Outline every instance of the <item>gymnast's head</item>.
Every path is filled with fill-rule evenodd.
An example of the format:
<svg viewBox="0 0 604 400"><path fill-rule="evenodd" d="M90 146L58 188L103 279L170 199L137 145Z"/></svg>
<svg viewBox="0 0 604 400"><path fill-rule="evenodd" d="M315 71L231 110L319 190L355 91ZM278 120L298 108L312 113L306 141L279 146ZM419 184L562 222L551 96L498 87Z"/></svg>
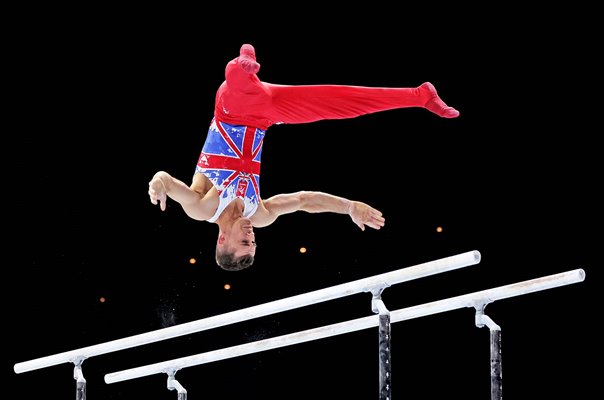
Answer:
<svg viewBox="0 0 604 400"><path fill-rule="evenodd" d="M239 271L249 267L253 264L256 248L255 236L251 221L247 218L242 217L235 220L230 228L222 230L219 233L216 248L216 263L223 269L229 271Z"/></svg>

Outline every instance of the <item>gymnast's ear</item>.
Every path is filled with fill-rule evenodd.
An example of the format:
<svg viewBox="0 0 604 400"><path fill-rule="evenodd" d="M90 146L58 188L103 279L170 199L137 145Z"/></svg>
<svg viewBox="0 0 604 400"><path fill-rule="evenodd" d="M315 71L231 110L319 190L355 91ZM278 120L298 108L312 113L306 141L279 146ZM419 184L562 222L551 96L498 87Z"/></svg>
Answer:
<svg viewBox="0 0 604 400"><path fill-rule="evenodd" d="M220 245L224 244L224 243L226 240L226 236L222 233L220 233L218 237L217 244Z"/></svg>

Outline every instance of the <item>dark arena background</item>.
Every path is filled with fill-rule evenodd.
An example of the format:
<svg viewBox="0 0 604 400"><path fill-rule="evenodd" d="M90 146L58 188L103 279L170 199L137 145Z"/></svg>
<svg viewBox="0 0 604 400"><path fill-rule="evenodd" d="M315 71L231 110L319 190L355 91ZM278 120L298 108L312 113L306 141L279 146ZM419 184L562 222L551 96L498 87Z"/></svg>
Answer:
<svg viewBox="0 0 604 400"><path fill-rule="evenodd" d="M586 398L597 388L591 360L599 350L594 323L601 314L595 305L601 265L602 188L601 115L594 55L586 12L557 10L558 17L478 10L476 17L411 12L401 15L385 7L349 16L328 16L316 10L297 23L292 13L258 19L240 9L235 19L214 12L172 14L160 9L128 11L88 10L27 10L4 16L13 23L5 56L8 83L4 144L4 280L6 349L4 377L14 399L68 399L76 397L73 363L66 363L18 374L12 369L17 363L214 316L474 250L481 252L480 264L390 286L381 295L387 308L394 310L577 269L586 271L582 282L492 302L484 311L501 328L502 386L506 399ZM222 271L213 261L218 226L189 219L173 200L164 213L148 200L148 182L156 171L165 170L189 184L212 116L216 90L224 79L224 68L245 42L255 46L262 81L283 84L337 84L412 88L429 80L445 102L460 111L460 117L447 120L420 108L394 110L343 120L269 127L262 154L262 197L302 190L322 191L368 203L384 213L384 228L360 230L347 215L293 213L256 232L258 247L254 266L239 272ZM187 368L175 374L191 399L379 399L378 328L373 328ZM476 327L473 307L460 309L391 324L391 370L393 399L490 398L489 329ZM168 390L166 373L107 385L105 374L372 315L370 293L356 295L87 359L82 366L88 400L177 399L177 392ZM575 19L577 28L570 29L567 19Z"/></svg>

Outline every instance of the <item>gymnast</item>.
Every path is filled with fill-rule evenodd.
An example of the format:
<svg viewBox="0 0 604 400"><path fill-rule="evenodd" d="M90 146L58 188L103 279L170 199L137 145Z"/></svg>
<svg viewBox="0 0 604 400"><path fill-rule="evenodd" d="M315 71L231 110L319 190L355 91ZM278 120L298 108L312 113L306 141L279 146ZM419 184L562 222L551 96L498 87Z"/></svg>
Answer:
<svg viewBox="0 0 604 400"><path fill-rule="evenodd" d="M254 227L267 227L282 215L299 211L314 213L328 212L348 215L362 231L367 227L379 229L385 225L385 219L380 211L362 202L316 191L303 191L276 195L266 199L261 199L259 182L260 176L261 152L266 131L270 126L278 124L301 124L324 120L345 119L382 111L414 107L424 108L442 118L457 118L460 112L442 102L433 84L426 82L415 88L394 88L336 85L284 85L262 82L257 75L261 65L257 62L254 47L249 44L242 44L239 56L227 63L224 80L216 93L214 114L192 178L192 184L188 185L164 171L159 171L150 179L148 192L152 204L158 205L165 212L168 197L180 204L186 214L193 219L217 224L219 229L215 255L216 263L225 270L236 271L252 266L256 251Z"/></svg>

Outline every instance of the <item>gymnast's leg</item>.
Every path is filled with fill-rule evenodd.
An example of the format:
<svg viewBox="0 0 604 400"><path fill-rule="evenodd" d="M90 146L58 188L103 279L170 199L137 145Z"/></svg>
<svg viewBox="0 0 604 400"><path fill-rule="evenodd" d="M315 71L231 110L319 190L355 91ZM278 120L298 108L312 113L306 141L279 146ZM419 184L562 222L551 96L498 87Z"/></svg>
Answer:
<svg viewBox="0 0 604 400"><path fill-rule="evenodd" d="M265 87L269 91L272 100L270 109L265 111L271 120L286 123L302 123L330 119L345 119L382 111L402 108L419 107L424 108L443 118L455 118L459 116L459 111L449 106L439 97L435 88L431 83L427 82L415 88L397 88L333 85L281 85L264 83Z"/></svg>

